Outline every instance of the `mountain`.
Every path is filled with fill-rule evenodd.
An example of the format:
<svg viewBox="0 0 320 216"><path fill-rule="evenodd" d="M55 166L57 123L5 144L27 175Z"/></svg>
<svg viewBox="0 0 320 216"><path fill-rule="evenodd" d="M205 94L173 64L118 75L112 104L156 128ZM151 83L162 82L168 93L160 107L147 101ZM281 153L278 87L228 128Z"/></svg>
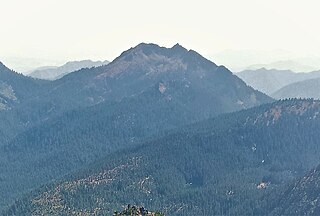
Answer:
<svg viewBox="0 0 320 216"><path fill-rule="evenodd" d="M317 79L311 79L293 83L286 86L273 93L271 96L275 98L281 99L288 98L311 98L320 99L320 78L315 78Z"/></svg>
<svg viewBox="0 0 320 216"><path fill-rule="evenodd" d="M0 197L6 197L0 201L0 206L4 205L30 190L89 164L101 157L136 145L168 131L224 113L231 112L273 101L271 98L249 87L240 79L223 66L217 66L194 51L185 49L180 44L168 49L152 44L141 44L123 53L111 63L100 67L86 68L67 75L60 79L53 81L46 81L40 93L32 97L15 108L11 113L15 113L13 125L22 125L24 128L16 132L0 145L0 159L1 163L0 170L2 180L0 186Z"/></svg>
<svg viewBox="0 0 320 216"><path fill-rule="evenodd" d="M278 61L267 64L257 64L249 66L248 66L246 70L256 70L261 68L265 68L269 70L290 70L296 72L309 72L317 70L318 68L308 65L303 64L301 63L297 60L281 60L283 61Z"/></svg>
<svg viewBox="0 0 320 216"><path fill-rule="evenodd" d="M231 112L273 101L271 98L249 87L240 79L223 66L218 66L194 51L186 49L179 45L169 48L160 47L154 44L145 44L143 43L124 52L110 64L99 67L82 69L74 73L69 74L60 79L51 82L47 85L47 89L38 97L28 101L21 110L27 107L32 107L31 114L26 117L31 122L41 122L46 119L77 108L93 106L103 102L118 102L127 97L131 97L142 93L157 85L160 92L166 92L168 99L185 107L195 114L196 118L201 119L227 112ZM32 114L37 112L37 116Z"/></svg>
<svg viewBox="0 0 320 216"><path fill-rule="evenodd" d="M263 200L270 193L276 193L319 163L320 148L318 144L320 137L319 133L314 133L320 129L320 102L312 100L285 100L234 113L224 115L165 133L156 136L140 145L106 155L86 168L68 175L59 180L33 191L17 201L5 211L4 215L27 215L33 212L39 215L54 214L62 214L86 212L90 214L109 215L115 210L128 203L158 210L169 215L266 215L272 210L272 206L266 205Z"/></svg>
<svg viewBox="0 0 320 216"><path fill-rule="evenodd" d="M29 80L30 86L38 89L37 83L41 83L41 90L33 91L24 88L21 94L28 94L25 101L17 103L16 107L9 115L15 113L18 122L11 125L21 125L27 129L43 123L49 119L56 118L66 112L84 107L89 107L105 102L118 102L127 97L133 97L156 86L160 92L165 92L169 100L173 100L177 104L184 106L195 115L195 119L200 120L226 112L230 112L270 102L271 98L247 86L244 82L234 75L226 68L215 64L194 51L186 49L179 45L169 48L160 47L154 44L147 44L143 43L124 52L110 64L91 68L84 68L69 74L60 79L52 81L42 81L19 75L21 80ZM11 89L5 86L6 91ZM25 85L21 84L20 89Z"/></svg>
<svg viewBox="0 0 320 216"><path fill-rule="evenodd" d="M251 88L235 76L226 68L222 66L218 66L203 57L194 51L186 49L179 45L169 48L164 48L154 44L141 44L123 53L111 63L105 66L89 69L83 69L76 73L70 74L52 83L52 91L43 97L53 98L64 102L68 107L93 105L106 101L119 101L123 98L138 94L155 85L161 83L161 91L166 91L170 89L178 95L173 100L184 100L187 98L177 97L184 94L194 99L182 102L191 109L194 105L205 113L212 112L218 113L233 111L254 106L270 101L270 98Z"/></svg>
<svg viewBox="0 0 320 216"><path fill-rule="evenodd" d="M186 49L179 45L169 48L160 47L154 44L145 44L143 43L124 52L110 64L98 67L88 68L84 68L74 73L69 74L60 79L52 81L47 81L40 92L19 105L14 111L19 114L21 124L30 127L34 125L41 124L49 119L55 118L61 115L62 113L83 107L89 107L105 102L118 102L127 97L133 97L157 86L159 92L164 92L167 97L175 103L185 107L194 114L195 118L199 120L226 112L230 112L258 105L272 101L271 98L247 86L244 82L234 75L226 68L222 66L218 66L194 51Z"/></svg>
<svg viewBox="0 0 320 216"><path fill-rule="evenodd" d="M308 73L296 73L289 70L281 70L261 68L256 70L246 70L235 74L243 80L249 85L256 89L269 95L273 95L275 92L288 85L300 81L316 78L320 78L320 71L316 71Z"/></svg>
<svg viewBox="0 0 320 216"><path fill-rule="evenodd" d="M45 66L34 70L30 73L28 75L34 78L42 79L47 80L54 80L59 79L69 73L80 70L80 69L85 68L97 67L99 66L106 65L110 62L106 61L99 61L84 60L80 61L74 61L68 62L65 64L61 66Z"/></svg>

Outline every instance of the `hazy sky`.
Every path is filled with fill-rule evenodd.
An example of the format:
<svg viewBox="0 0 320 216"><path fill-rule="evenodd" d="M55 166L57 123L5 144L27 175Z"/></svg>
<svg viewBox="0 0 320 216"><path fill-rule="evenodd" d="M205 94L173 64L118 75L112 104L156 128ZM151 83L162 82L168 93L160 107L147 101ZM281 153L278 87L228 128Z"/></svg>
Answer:
<svg viewBox="0 0 320 216"><path fill-rule="evenodd" d="M159 1L147 0L118 0L114 1L102 0L0 0L0 60L14 57L25 58L45 59L54 62L60 62L77 59L112 60L123 51L142 42L151 42L170 47L178 42L187 48L195 50L208 57L225 50L286 50L301 55L312 54L320 57L320 30L319 26L320 16L319 10L320 6L319 0L199 0L195 1L183 0L163 0Z"/></svg>

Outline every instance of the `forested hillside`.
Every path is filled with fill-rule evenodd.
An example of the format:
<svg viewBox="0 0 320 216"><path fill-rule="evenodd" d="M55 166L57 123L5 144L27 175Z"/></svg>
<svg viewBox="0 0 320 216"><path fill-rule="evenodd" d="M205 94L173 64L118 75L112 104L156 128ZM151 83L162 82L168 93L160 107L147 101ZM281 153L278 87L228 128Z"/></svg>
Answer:
<svg viewBox="0 0 320 216"><path fill-rule="evenodd" d="M9 69L4 65L0 61L0 111L11 109L18 104L23 102L29 99L34 95L39 94L41 89L42 84L46 83L45 81L37 80L23 76L22 74L19 74Z"/></svg>
<svg viewBox="0 0 320 216"><path fill-rule="evenodd" d="M48 83L48 82L40 80L33 79L13 71L9 69L4 65L0 61L0 120L0 146L20 132L24 130L28 125L27 115L24 115L23 106L27 101L31 100L38 95L40 95L43 90ZM22 112L18 111L18 107L22 107Z"/></svg>
<svg viewBox="0 0 320 216"><path fill-rule="evenodd" d="M320 196L319 198L320 190L319 186L320 184L320 167L315 168L306 175L288 187L277 197L270 197L273 199L271 203L274 205L274 209L272 212L273 215L313 215L315 216L320 214Z"/></svg>
<svg viewBox="0 0 320 216"><path fill-rule="evenodd" d="M309 98L320 99L320 78L315 78L317 79L310 79L298 82L293 83L282 88L277 91L273 94L272 95L273 97L278 99L293 98Z"/></svg>
<svg viewBox="0 0 320 216"><path fill-rule="evenodd" d="M58 118L51 121L47 120L45 125L41 125L28 130L18 135L7 144L2 147L0 153L3 166L7 168L2 171L3 180L0 186L1 193L5 194L6 198L19 194L24 190L35 187L85 165L112 152L129 147L131 147L145 140L161 134L168 130L194 122L199 121L199 115L194 115L194 112L167 98L169 93L162 94L158 89L158 86L155 86L148 91L136 97L124 100L118 103L103 103L91 108L76 110L66 113Z"/></svg>
<svg viewBox="0 0 320 216"><path fill-rule="evenodd" d="M175 132L163 136L136 147L114 153L104 159L92 164L88 168L68 176L58 182L45 186L22 199L18 201L6 211L7 215L36 213L37 214L59 213L63 215L69 212L86 212L89 216L94 210L99 215L109 214L127 203L142 205L150 209L157 209L166 214L173 215L258 215L268 214L272 209L265 208L265 197L290 183L320 162L320 148L318 144L320 136L317 132L320 128L320 102L312 100L286 100L235 113L225 115L180 129Z"/></svg>

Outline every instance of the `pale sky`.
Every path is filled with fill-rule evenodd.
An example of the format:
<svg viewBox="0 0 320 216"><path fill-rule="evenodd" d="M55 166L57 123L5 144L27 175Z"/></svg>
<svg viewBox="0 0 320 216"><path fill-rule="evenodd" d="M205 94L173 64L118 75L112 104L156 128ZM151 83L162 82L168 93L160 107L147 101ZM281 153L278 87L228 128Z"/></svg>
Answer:
<svg viewBox="0 0 320 216"><path fill-rule="evenodd" d="M13 63L12 58L37 59L42 59L48 62L62 62L72 60L90 59L97 60L112 60L125 50L142 42L152 42L164 46L170 47L177 43L194 50L209 58L218 53L228 50L256 50L263 51L284 50L299 56L309 55L320 56L320 30L319 26L320 16L320 0L199 0L195 1L187 0L163 0L159 1L147 0L118 0L114 1L104 0L0 0L0 61L7 59L11 67L17 67L18 62Z"/></svg>

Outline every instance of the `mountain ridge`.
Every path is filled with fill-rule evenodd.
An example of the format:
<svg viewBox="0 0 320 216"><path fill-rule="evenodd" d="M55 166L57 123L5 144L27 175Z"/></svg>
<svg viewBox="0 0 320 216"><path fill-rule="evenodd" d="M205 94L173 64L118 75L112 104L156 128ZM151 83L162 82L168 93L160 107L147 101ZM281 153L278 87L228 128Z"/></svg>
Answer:
<svg viewBox="0 0 320 216"><path fill-rule="evenodd" d="M79 61L70 61L60 66L47 66L36 69L30 72L28 75L34 78L49 80L54 80L59 79L68 74L81 69L84 68L98 67L99 66L106 65L110 62L108 61L98 61L86 60L83 60Z"/></svg>
<svg viewBox="0 0 320 216"><path fill-rule="evenodd" d="M305 73L296 73L290 70L281 70L261 68L256 70L246 70L241 72L235 73L238 77L244 80L247 84L258 90L267 94L270 96L273 96L273 94L286 86L296 82L302 81L315 78L320 78L320 71L316 71Z"/></svg>
<svg viewBox="0 0 320 216"><path fill-rule="evenodd" d="M278 99L293 98L309 98L320 99L320 87L319 89L320 83L320 78L315 78L313 79L309 79L289 84L290 85L285 86L272 94L271 96Z"/></svg>

